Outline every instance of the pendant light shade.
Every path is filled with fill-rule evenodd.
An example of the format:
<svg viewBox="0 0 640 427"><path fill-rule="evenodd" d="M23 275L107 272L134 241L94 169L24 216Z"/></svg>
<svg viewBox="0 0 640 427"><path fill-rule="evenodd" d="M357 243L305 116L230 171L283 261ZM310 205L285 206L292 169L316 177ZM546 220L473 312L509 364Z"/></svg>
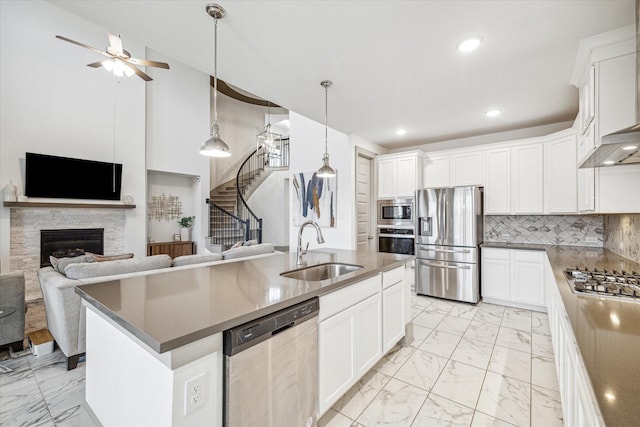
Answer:
<svg viewBox="0 0 640 427"><path fill-rule="evenodd" d="M225 16L226 12L221 6L212 3L207 5L205 9L207 13L213 18L215 23L214 38L214 98L213 107L214 117L213 124L211 128L210 138L203 143L200 148L200 154L212 157L227 157L231 156L230 149L220 136L217 115L217 28L218 20Z"/></svg>
<svg viewBox="0 0 640 427"><path fill-rule="evenodd" d="M319 177L325 178L328 177L335 177L336 173L334 169L330 167L329 161L329 157L327 149L328 131L328 106L327 95L328 89L332 84L332 82L328 80L321 81L321 85L325 90L325 152L322 159L323 164L316 174Z"/></svg>

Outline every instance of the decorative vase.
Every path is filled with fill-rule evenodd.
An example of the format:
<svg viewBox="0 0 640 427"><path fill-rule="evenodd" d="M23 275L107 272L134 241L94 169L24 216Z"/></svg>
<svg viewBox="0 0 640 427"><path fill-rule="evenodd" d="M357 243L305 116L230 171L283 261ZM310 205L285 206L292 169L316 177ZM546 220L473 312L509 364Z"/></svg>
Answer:
<svg viewBox="0 0 640 427"><path fill-rule="evenodd" d="M15 202L17 199L17 189L15 185L14 186L11 180L8 185L7 183L4 189L4 201L11 202Z"/></svg>
<svg viewBox="0 0 640 427"><path fill-rule="evenodd" d="M186 227L182 227L181 230L181 241L185 242L190 241L191 241L191 228Z"/></svg>

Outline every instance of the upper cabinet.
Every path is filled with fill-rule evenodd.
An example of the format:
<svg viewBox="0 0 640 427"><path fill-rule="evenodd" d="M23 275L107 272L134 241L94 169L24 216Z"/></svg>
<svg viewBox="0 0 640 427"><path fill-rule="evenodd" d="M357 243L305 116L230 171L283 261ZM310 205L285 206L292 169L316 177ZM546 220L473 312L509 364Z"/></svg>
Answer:
<svg viewBox="0 0 640 427"><path fill-rule="evenodd" d="M577 175L576 152L576 138L574 134L549 141L544 146L544 200L545 212L550 214L563 213L575 213L577 210Z"/></svg>
<svg viewBox="0 0 640 427"><path fill-rule="evenodd" d="M511 148L511 205L513 214L540 214L544 212L543 199L543 148L542 144L530 144Z"/></svg>
<svg viewBox="0 0 640 427"><path fill-rule="evenodd" d="M450 171L450 155L426 154L424 161L424 175L423 188L432 188L449 187L450 185L449 175Z"/></svg>
<svg viewBox="0 0 640 427"><path fill-rule="evenodd" d="M597 64L598 68L598 100L597 104L598 134L596 144L599 145L601 137L608 134L635 124L636 116L636 91L635 87L636 83L636 52L601 61Z"/></svg>
<svg viewBox="0 0 640 427"><path fill-rule="evenodd" d="M485 176L484 180L485 186L484 192L485 214L490 215L507 215L511 213L511 149L507 147L489 150L485 153Z"/></svg>
<svg viewBox="0 0 640 427"><path fill-rule="evenodd" d="M472 185L483 185L483 167L484 151L466 151L466 150L446 155L435 153L432 155L426 155L424 163L424 178L423 187L428 188L450 187Z"/></svg>
<svg viewBox="0 0 640 427"><path fill-rule="evenodd" d="M376 160L377 180L377 198L413 197L416 189L421 188L422 178L422 152L418 151L377 156Z"/></svg>

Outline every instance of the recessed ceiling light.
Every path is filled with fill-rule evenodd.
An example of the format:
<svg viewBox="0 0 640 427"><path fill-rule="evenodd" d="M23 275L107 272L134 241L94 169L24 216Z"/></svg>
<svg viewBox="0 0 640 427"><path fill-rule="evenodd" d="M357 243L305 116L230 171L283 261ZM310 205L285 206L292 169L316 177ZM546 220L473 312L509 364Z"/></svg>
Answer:
<svg viewBox="0 0 640 427"><path fill-rule="evenodd" d="M611 165L615 164L615 161L611 160L607 161L605 161L604 160L603 165Z"/></svg>
<svg viewBox="0 0 640 427"><path fill-rule="evenodd" d="M635 150L638 148L636 145L627 145L629 146L625 146L621 149L628 151Z"/></svg>
<svg viewBox="0 0 640 427"><path fill-rule="evenodd" d="M500 115L501 113L501 111L496 109L492 110L490 110L485 113L486 116L490 118L496 117Z"/></svg>
<svg viewBox="0 0 640 427"><path fill-rule="evenodd" d="M404 135L408 132L404 129L397 129L395 133L400 136Z"/></svg>
<svg viewBox="0 0 640 427"><path fill-rule="evenodd" d="M462 41L457 45L457 49L462 52L469 52L474 50L479 47L482 41L482 37L472 37Z"/></svg>

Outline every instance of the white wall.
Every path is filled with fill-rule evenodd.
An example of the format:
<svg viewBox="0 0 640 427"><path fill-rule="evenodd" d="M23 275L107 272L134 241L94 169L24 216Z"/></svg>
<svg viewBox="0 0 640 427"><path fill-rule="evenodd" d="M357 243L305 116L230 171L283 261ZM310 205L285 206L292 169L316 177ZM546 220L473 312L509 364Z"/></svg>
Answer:
<svg viewBox="0 0 640 427"><path fill-rule="evenodd" d="M322 229L325 240L323 246L316 242L315 232L312 227L307 227L303 235L304 242L310 241L309 248L326 247L348 249L355 249L354 217L355 171L355 152L354 147L348 136L329 128L328 139L328 150L330 158L330 165L337 171L337 186L338 192L336 204L336 227L328 227ZM316 171L322 164L322 158L324 151L324 125L311 120L296 113L290 111L290 176L296 173ZM297 243L298 228L291 225L289 231L289 241L290 249L295 250ZM290 206L294 206L295 191L290 191Z"/></svg>
<svg viewBox="0 0 640 427"><path fill-rule="evenodd" d="M147 85L146 108L147 129L146 148L147 167L149 174L147 201L154 195L168 194L179 195L183 208L183 216L196 216L192 230L192 239L197 243L198 251L202 251L205 247L204 237L208 235L208 205L204 202L209 196L210 158L199 154L199 146L208 138L209 128L209 76L148 48L146 48L147 58L169 63L171 70L148 68L147 72L154 80ZM150 220L148 226L148 239L156 241L171 241L173 233L179 233L179 227L176 221L160 221Z"/></svg>
<svg viewBox="0 0 640 427"><path fill-rule="evenodd" d="M0 188L12 180L23 194L23 173L21 167L26 151L109 162L114 160L114 87L112 75L101 69L88 68L86 64L100 60L100 55L57 39L54 35L61 35L100 48L106 46L108 30L55 7L44 1L0 1ZM145 252L145 127L145 83L137 77L121 80L117 88L115 161L123 164L122 195L132 195L137 203L137 208L127 211L126 245L128 250L142 256ZM2 271L9 269L9 208L1 207L0 212L0 252ZM144 55L145 47L123 35L127 50L138 56Z"/></svg>
<svg viewBox="0 0 640 427"><path fill-rule="evenodd" d="M282 171L273 171L261 184L250 197L247 202L251 208L258 217L263 219L263 242L273 243L276 246L289 246L289 226L290 222L289 199L289 171L284 170Z"/></svg>

